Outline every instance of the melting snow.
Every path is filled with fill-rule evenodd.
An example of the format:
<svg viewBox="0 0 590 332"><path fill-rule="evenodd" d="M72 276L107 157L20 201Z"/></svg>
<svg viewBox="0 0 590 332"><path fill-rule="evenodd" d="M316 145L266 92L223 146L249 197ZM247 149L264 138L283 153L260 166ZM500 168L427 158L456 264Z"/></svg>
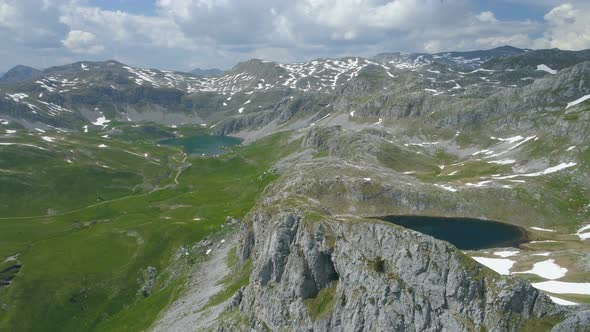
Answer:
<svg viewBox="0 0 590 332"><path fill-rule="evenodd" d="M4 142L0 142L0 146L6 146L15 145L26 146L36 148L43 150L48 150L46 149L35 145L23 143L18 143Z"/></svg>
<svg viewBox="0 0 590 332"><path fill-rule="evenodd" d="M505 160L491 161L487 162L489 163L503 165L512 164L516 162L516 160L510 159L503 159Z"/></svg>
<svg viewBox="0 0 590 332"><path fill-rule="evenodd" d="M532 269L530 270L519 272L513 272L516 273L528 273L535 274L543 278L553 280L561 278L565 276L568 270L567 268L564 268L555 263L554 259L550 259L545 261L539 262L534 264Z"/></svg>
<svg viewBox="0 0 590 332"><path fill-rule="evenodd" d="M537 227L532 227L530 228L538 231L551 232L555 232L555 230L548 229Z"/></svg>
<svg viewBox="0 0 590 332"><path fill-rule="evenodd" d="M453 192L457 192L457 189L456 189L449 185L439 184L435 184L435 186L448 191Z"/></svg>
<svg viewBox="0 0 590 332"><path fill-rule="evenodd" d="M575 146L571 146L566 150L567 152L571 151L577 147Z"/></svg>
<svg viewBox="0 0 590 332"><path fill-rule="evenodd" d="M506 142L511 143L511 144L519 141L525 138L519 135L517 136L506 138L498 138L492 137L492 139L494 139Z"/></svg>
<svg viewBox="0 0 590 332"><path fill-rule="evenodd" d="M54 142L54 138L47 136L42 136L42 139L48 142Z"/></svg>
<svg viewBox="0 0 590 332"><path fill-rule="evenodd" d="M470 183L466 183L466 186L475 187L483 187L490 183L492 183L492 181L488 180L484 181L481 181L476 184Z"/></svg>
<svg viewBox="0 0 590 332"><path fill-rule="evenodd" d="M502 258L503 259L497 258L475 257L471 257L475 260L481 264L491 269L500 274L505 275L510 274L510 270L516 261L508 259Z"/></svg>
<svg viewBox="0 0 590 332"><path fill-rule="evenodd" d="M537 70L544 71L551 74L557 74L558 71L556 70L551 69L551 68L544 64L541 64L537 66Z"/></svg>
<svg viewBox="0 0 590 332"><path fill-rule="evenodd" d="M538 289L549 292L557 294L577 294L590 295L590 283L579 283L571 282L555 281L547 281L535 283L532 283L532 286Z"/></svg>
<svg viewBox="0 0 590 332"><path fill-rule="evenodd" d="M518 254L520 252L518 251L496 251L498 252L493 252L494 255L506 258L506 257L510 257Z"/></svg>
<svg viewBox="0 0 590 332"><path fill-rule="evenodd" d="M107 120L106 117L102 116L95 121L91 123L97 126L105 126L112 120Z"/></svg>
<svg viewBox="0 0 590 332"><path fill-rule="evenodd" d="M576 235L582 240L589 239L590 237L590 225L585 225L577 230Z"/></svg>
<svg viewBox="0 0 590 332"><path fill-rule="evenodd" d="M422 147L430 145L436 145L440 143L437 141L435 142L430 142L412 143L405 143L404 146L418 146Z"/></svg>
<svg viewBox="0 0 590 332"><path fill-rule="evenodd" d="M531 173L526 173L509 175L505 176L497 177L497 179L510 179L521 176L528 177L532 177L541 176L557 172L561 170L569 168L577 165L577 163L573 162L570 162L566 163L562 163L556 166L550 167L542 171Z"/></svg>
<svg viewBox="0 0 590 332"><path fill-rule="evenodd" d="M97 147L101 148L105 148L108 147L104 144L101 144Z"/></svg>
<svg viewBox="0 0 590 332"><path fill-rule="evenodd" d="M28 95L24 93L9 94L7 93L6 95L15 102L19 102L24 99L28 97Z"/></svg>
<svg viewBox="0 0 590 332"><path fill-rule="evenodd" d="M558 298L553 296L549 296L549 297L554 303L562 305L578 305L578 303L573 302Z"/></svg>
<svg viewBox="0 0 590 332"><path fill-rule="evenodd" d="M590 99L590 94L588 95L586 95L578 99L567 104L566 109L568 109L570 107L574 106L583 102L589 99Z"/></svg>
<svg viewBox="0 0 590 332"><path fill-rule="evenodd" d="M243 113L244 107L243 107L238 110L238 111L240 114Z"/></svg>

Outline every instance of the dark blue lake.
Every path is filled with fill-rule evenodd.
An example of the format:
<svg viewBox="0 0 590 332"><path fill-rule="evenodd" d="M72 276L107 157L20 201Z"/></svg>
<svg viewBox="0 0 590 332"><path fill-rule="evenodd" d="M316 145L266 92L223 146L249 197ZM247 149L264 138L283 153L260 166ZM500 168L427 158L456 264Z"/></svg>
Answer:
<svg viewBox="0 0 590 332"><path fill-rule="evenodd" d="M186 153L198 155L216 155L225 153L231 146L239 145L243 140L239 138L226 136L197 135L199 136L194 136L182 138L168 139L160 141L157 143L168 145L182 147Z"/></svg>
<svg viewBox="0 0 590 332"><path fill-rule="evenodd" d="M500 222L471 218L453 218L418 216L386 216L377 218L418 232L426 234L451 243L461 250L476 250L489 248L508 247L516 247L521 244L529 241L526 230L520 227Z"/></svg>

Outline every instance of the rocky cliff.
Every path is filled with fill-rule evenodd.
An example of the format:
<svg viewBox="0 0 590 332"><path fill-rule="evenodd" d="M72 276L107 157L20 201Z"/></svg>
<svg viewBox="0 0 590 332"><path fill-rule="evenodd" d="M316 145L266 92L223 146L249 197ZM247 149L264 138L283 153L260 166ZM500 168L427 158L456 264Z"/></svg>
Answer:
<svg viewBox="0 0 590 332"><path fill-rule="evenodd" d="M241 290L234 305L239 303L240 321L224 320L218 330L247 330L250 326L256 330L291 331L507 331L539 330L570 331L576 328L583 329L590 316L590 311L576 313L556 304L525 281L520 279L503 277L473 261L448 243L386 223L354 217L331 217L316 209L282 208L285 203L262 206L252 213L243 228L238 252L242 262L252 259L253 266L249 284Z"/></svg>

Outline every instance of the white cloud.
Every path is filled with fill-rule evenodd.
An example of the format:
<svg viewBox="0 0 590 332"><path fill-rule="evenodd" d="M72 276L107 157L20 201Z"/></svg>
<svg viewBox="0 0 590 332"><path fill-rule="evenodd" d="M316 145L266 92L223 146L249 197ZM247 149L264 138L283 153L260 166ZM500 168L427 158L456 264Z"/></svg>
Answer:
<svg viewBox="0 0 590 332"><path fill-rule="evenodd" d="M586 7L577 8L569 3L567 3L556 7L546 14L544 18L547 22L549 27L542 38L536 41L536 47L554 47L564 49L574 50L590 48L590 8Z"/></svg>
<svg viewBox="0 0 590 332"><path fill-rule="evenodd" d="M498 21L495 16L493 12L488 11L485 11L476 16L476 18L482 22L492 23L496 23Z"/></svg>
<svg viewBox="0 0 590 332"><path fill-rule="evenodd" d="M75 52L80 53L88 53L92 54L101 52L104 48L103 46L97 43L96 36L92 33L84 31L78 30L73 30L68 33L66 38L62 42L65 47Z"/></svg>
<svg viewBox="0 0 590 332"><path fill-rule="evenodd" d="M548 11L543 20L504 20L500 14L488 9L484 10L476 2L465 0L247 0L156 0L153 14L145 15L104 9L89 5L87 0L0 0L0 38L4 41L0 51L0 65L8 67L22 61L40 67L68 62L74 59L94 60L113 58L133 65L188 69L192 66L208 67L215 66L226 68L239 61L254 57L283 61L300 61L318 57L332 57L350 55L370 56L377 53L391 51L423 51L434 52L488 48L509 44L519 47L554 47L577 49L590 47L589 7L579 0L565 5L556 0L498 0L505 3L512 2Z"/></svg>

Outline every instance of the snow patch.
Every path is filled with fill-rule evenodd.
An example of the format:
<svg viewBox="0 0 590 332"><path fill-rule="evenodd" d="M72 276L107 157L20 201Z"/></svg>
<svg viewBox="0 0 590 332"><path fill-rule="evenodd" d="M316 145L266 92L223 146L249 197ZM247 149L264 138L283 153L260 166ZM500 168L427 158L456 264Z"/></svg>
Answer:
<svg viewBox="0 0 590 332"><path fill-rule="evenodd" d="M557 74L558 71L556 70L551 69L551 68L544 64L541 64L537 66L537 70L544 71L551 74Z"/></svg>
<svg viewBox="0 0 590 332"><path fill-rule="evenodd" d="M510 159L503 159L505 160L491 161L487 162L489 163L503 165L505 165L512 164L516 162L516 160Z"/></svg>
<svg viewBox="0 0 590 332"><path fill-rule="evenodd" d="M535 283L532 283L532 286L538 289L548 292L558 294L577 294L590 295L590 283L579 283L571 282L555 281L547 281Z"/></svg>
<svg viewBox="0 0 590 332"><path fill-rule="evenodd" d="M561 305L580 305L577 303L573 302L558 298L553 296L549 296L550 299L555 303Z"/></svg>
<svg viewBox="0 0 590 332"><path fill-rule="evenodd" d="M471 257L475 260L481 264L491 269L500 274L505 275L510 275L510 270L515 263L515 261L513 260L502 258L497 258L475 257Z"/></svg>
<svg viewBox="0 0 590 332"><path fill-rule="evenodd" d="M562 267L555 263L554 259L550 259L545 261L539 262L534 264L532 269L530 270L519 272L514 272L515 274L519 274L526 273L535 274L543 278L552 280L559 279L565 276L569 269Z"/></svg>
<svg viewBox="0 0 590 332"><path fill-rule="evenodd" d="M534 177L541 176L557 172L561 170L569 168L577 165L577 163L573 162L569 162L567 163L562 163L558 165L551 167L548 168L542 171L531 173L526 173L509 175L505 176L497 177L497 179L510 179L521 176L526 177Z"/></svg>
<svg viewBox="0 0 590 332"><path fill-rule="evenodd" d="M92 124L97 126L101 126L105 127L111 120L106 119L106 117L105 116L101 116L93 122L92 123Z"/></svg>
<svg viewBox="0 0 590 332"><path fill-rule="evenodd" d="M457 189L456 189L449 185L441 184L435 184L436 187L452 192L457 192Z"/></svg>
<svg viewBox="0 0 590 332"><path fill-rule="evenodd" d="M513 256L518 254L520 252L518 251L496 251L498 252L493 252L494 255L499 256L504 258Z"/></svg>
<svg viewBox="0 0 590 332"><path fill-rule="evenodd" d="M566 109L568 109L570 107L574 106L583 102L589 99L590 99L590 94L588 95L586 95L578 99L567 104Z"/></svg>
<svg viewBox="0 0 590 332"><path fill-rule="evenodd" d="M555 230L548 229L537 227L532 227L530 228L538 231L551 232L555 232Z"/></svg>
<svg viewBox="0 0 590 332"><path fill-rule="evenodd" d="M590 225L585 225L577 230L576 234L581 240L585 240L590 238Z"/></svg>

